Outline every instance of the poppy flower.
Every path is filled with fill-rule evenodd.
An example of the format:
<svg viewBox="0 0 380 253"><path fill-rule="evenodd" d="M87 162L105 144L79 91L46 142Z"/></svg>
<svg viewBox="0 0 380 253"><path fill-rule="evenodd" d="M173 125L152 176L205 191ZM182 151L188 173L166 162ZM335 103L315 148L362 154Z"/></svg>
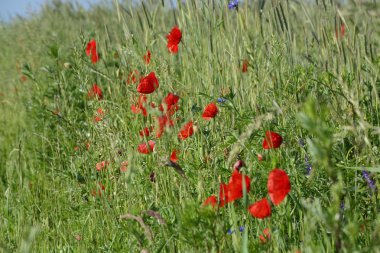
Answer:
<svg viewBox="0 0 380 253"><path fill-rule="evenodd" d="M109 162L107 161L102 161L96 164L96 170L100 171L104 169L108 166Z"/></svg>
<svg viewBox="0 0 380 253"><path fill-rule="evenodd" d="M95 198L98 194L101 198L102 195L102 193L105 189L105 186L101 183L99 183L96 188L97 189L93 189L92 192L92 194ZM99 189L98 190L98 191L95 190Z"/></svg>
<svg viewBox="0 0 380 253"><path fill-rule="evenodd" d="M87 45L86 50L86 54L87 56L91 56L91 60L94 64L95 63L98 61L99 57L97 51L96 41L95 40L91 40Z"/></svg>
<svg viewBox="0 0 380 253"><path fill-rule="evenodd" d="M239 171L235 169L233 172L228 185L227 186L227 192L226 199L227 203L232 202L243 197L244 186L243 183L245 184L245 189L247 193L250 191L250 178L247 176L242 175L244 174L239 173ZM244 178L244 183L243 181Z"/></svg>
<svg viewBox="0 0 380 253"><path fill-rule="evenodd" d="M340 35L343 39L345 32L345 25L343 22L340 26ZM338 28L335 28L335 35L338 40L339 35Z"/></svg>
<svg viewBox="0 0 380 253"><path fill-rule="evenodd" d="M161 137L164 132L166 127L169 126L173 126L174 124L174 123L167 115L163 115L158 117L157 116L158 126L156 133L156 137L159 138Z"/></svg>
<svg viewBox="0 0 380 253"><path fill-rule="evenodd" d="M138 99L138 103L136 105L132 105L131 108L132 112L136 114L140 114L139 113L143 114L144 117L147 117L147 111L144 105L146 102L147 98L145 94L140 94L139 98Z"/></svg>
<svg viewBox="0 0 380 253"><path fill-rule="evenodd" d="M281 136L278 133L270 131L266 131L266 136L263 141L262 146L265 149L279 148L283 140Z"/></svg>
<svg viewBox="0 0 380 253"><path fill-rule="evenodd" d="M191 121L189 122L183 126L179 133L178 132L178 137L180 140L184 140L193 135L194 131L193 124L193 122Z"/></svg>
<svg viewBox="0 0 380 253"><path fill-rule="evenodd" d="M150 135L150 133L153 129L153 127L145 127L144 129L139 132L139 135L142 137L146 136L147 137L151 136Z"/></svg>
<svg viewBox="0 0 380 253"><path fill-rule="evenodd" d="M258 201L251 205L250 205L248 209L252 216L257 217L255 218L263 219L271 215L271 208L269 203L267 199L265 198L261 199L263 200Z"/></svg>
<svg viewBox="0 0 380 253"><path fill-rule="evenodd" d="M127 171L128 161L124 161L123 163L122 161L120 168L120 172L126 172Z"/></svg>
<svg viewBox="0 0 380 253"><path fill-rule="evenodd" d="M264 158L262 154L257 154L257 157L259 161L262 161Z"/></svg>
<svg viewBox="0 0 380 253"><path fill-rule="evenodd" d="M104 115L105 114L103 109L102 108L98 108L97 112L97 116L96 114L94 119L96 123L97 122L98 122L102 120Z"/></svg>
<svg viewBox="0 0 380 253"><path fill-rule="evenodd" d="M148 140L148 146L147 143L142 143L138 145L138 152L144 154L149 154L154 151L155 143L156 142L152 140Z"/></svg>
<svg viewBox="0 0 380 253"><path fill-rule="evenodd" d="M177 150L173 150L170 156L170 161L174 163L177 163L178 159L177 154L178 153L180 152Z"/></svg>
<svg viewBox="0 0 380 253"><path fill-rule="evenodd" d="M221 183L219 187L219 202L220 200L219 206L222 207L227 203L228 193L228 185L224 183Z"/></svg>
<svg viewBox="0 0 380 253"><path fill-rule="evenodd" d="M154 72L150 72L146 77L144 77L140 80L140 84L138 85L137 90L139 93L148 94L153 93L159 86L158 80L156 77Z"/></svg>
<svg viewBox="0 0 380 253"><path fill-rule="evenodd" d="M267 185L268 191L270 198L274 205L277 205L281 203L290 191L291 189L289 178L285 171L276 168L271 171L269 175Z"/></svg>
<svg viewBox="0 0 380 253"><path fill-rule="evenodd" d="M88 93L89 94L87 94L89 98L98 98L96 99L101 100L103 97L102 91L100 87L95 83L94 83L91 89Z"/></svg>
<svg viewBox="0 0 380 253"><path fill-rule="evenodd" d="M100 116L95 116L94 120L95 122L99 122L103 120L102 119Z"/></svg>
<svg viewBox="0 0 380 253"><path fill-rule="evenodd" d="M144 55L144 59L146 64L149 64L151 60L151 52L148 50L146 54Z"/></svg>
<svg viewBox="0 0 380 253"><path fill-rule="evenodd" d="M136 70L134 70L130 72L127 79L126 83L128 84L137 83L137 79L139 78L139 72Z"/></svg>
<svg viewBox="0 0 380 253"><path fill-rule="evenodd" d="M270 235L269 228L265 228L263 231L263 235L259 235L260 240L262 243L266 243L267 241L268 240L269 240L271 236Z"/></svg>
<svg viewBox="0 0 380 253"><path fill-rule="evenodd" d="M168 41L167 42L167 47L170 53L175 54L178 52L178 45L181 41L182 37L182 34L180 30L177 26L174 26L171 31L166 37Z"/></svg>
<svg viewBox="0 0 380 253"><path fill-rule="evenodd" d="M202 118L206 120L210 120L216 116L218 112L218 109L215 103L211 103L206 106L202 115Z"/></svg>
<svg viewBox="0 0 380 253"><path fill-rule="evenodd" d="M27 77L24 75L23 74L20 78L20 81L25 82L27 81Z"/></svg>
<svg viewBox="0 0 380 253"><path fill-rule="evenodd" d="M208 197L203 204L203 206L211 205L214 208L216 205L218 201L217 202L217 197L213 195L209 197Z"/></svg>
<svg viewBox="0 0 380 253"><path fill-rule="evenodd" d="M166 105L166 110L168 115L171 116L175 113L178 109L179 108L177 104L179 100L180 97L172 93L169 93L164 99L163 103ZM161 111L164 111L164 106L161 104L158 109Z"/></svg>
<svg viewBox="0 0 380 253"><path fill-rule="evenodd" d="M244 60L242 66L242 72L244 73L248 71L249 60L248 62L248 60Z"/></svg>

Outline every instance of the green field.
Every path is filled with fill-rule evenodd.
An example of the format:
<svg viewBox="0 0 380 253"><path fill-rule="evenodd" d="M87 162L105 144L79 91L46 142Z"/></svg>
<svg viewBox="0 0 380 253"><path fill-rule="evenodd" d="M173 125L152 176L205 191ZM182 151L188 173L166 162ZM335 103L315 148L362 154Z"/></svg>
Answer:
<svg viewBox="0 0 380 253"><path fill-rule="evenodd" d="M380 8L378 1L348 1L341 5L332 0L301 1L291 0L241 0L237 8L228 8L228 0L145 1L110 1L87 10L77 5L57 0L43 6L42 10L26 19L16 18L0 25L0 252L330 252L380 252L380 223L377 181L380 170ZM260 219L251 214L252 205L264 198L270 205L271 212ZM206 120L204 110L212 102L218 109L216 116ZM268 130L282 136L281 146L265 135ZM286 175L271 182L274 168L280 168ZM168 104L165 99L169 93L179 96L178 103ZM176 25L183 36L171 39L167 38ZM139 93L143 84L155 89L144 97ZM243 160L246 165L234 171L234 163ZM154 149L147 148L141 153L142 146L155 141ZM92 89L95 82L103 94L96 95ZM290 181L290 193L283 189L287 177ZM214 196L214 204L204 205L209 196ZM151 131L149 136L140 134L146 128ZM146 78L153 71L157 80ZM178 160L170 156L175 149ZM194 126L182 129L190 121ZM262 214L266 209L256 209Z"/></svg>

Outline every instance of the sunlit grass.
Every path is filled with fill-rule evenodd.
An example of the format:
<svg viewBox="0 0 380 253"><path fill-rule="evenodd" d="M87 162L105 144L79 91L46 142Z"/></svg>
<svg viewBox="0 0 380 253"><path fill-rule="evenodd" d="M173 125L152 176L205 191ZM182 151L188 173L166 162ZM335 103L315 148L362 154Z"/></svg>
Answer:
<svg viewBox="0 0 380 253"><path fill-rule="evenodd" d="M377 4L365 5L332 5L329 0L312 3L289 1L243 1L237 10L227 8L228 1L201 1L189 0L173 9L159 1L146 1L137 5L114 2L108 6L96 7L89 11L77 10L56 1L30 20L16 20L0 27L0 65L0 192L0 251L9 252L139 252L145 249L151 252L355 252L379 252L378 191L370 189L360 170L368 170L375 183L379 171L379 24ZM176 123L160 137L140 137L139 133L144 127L157 126L158 109L147 107L149 117L131 113L131 106L138 101L137 85L127 84L128 75L135 70L144 76L154 71L159 81L160 88L146 97L157 106L169 92L180 95L179 110L172 116ZM282 168L289 176L292 188L284 202L272 208L272 217L261 220L252 217L247 210L249 205L267 196L267 174L274 168ZM234 164L240 158L247 164L241 171L251 178L251 190L240 199L221 208L201 207L207 197L218 193L220 182L228 182ZM170 54L166 46L168 34L176 24L183 32L178 54ZM280 133L284 141L279 149L263 150L262 143L267 129ZM183 125L191 120L196 127L195 134L182 142L177 135ZM217 104L220 113L210 121L205 121L201 115L205 106L212 102ZM85 53L87 42L96 39L99 60L95 65ZM137 145L151 139L156 140L155 151L150 155L138 154ZM166 164L173 149L180 150L178 162L185 176ZM95 82L102 88L103 100L88 99L88 92ZM270 238L263 244L259 238L265 228L270 228ZM98 171L95 165L103 161L109 162L104 170ZM104 111L101 122L94 121L100 107ZM148 49L151 53L151 62L146 65L144 57ZM126 173L119 170L125 160L129 163ZM247 73L242 71L244 61L248 63ZM225 98L224 103L218 103L218 98ZM306 173L310 164L311 174Z"/></svg>

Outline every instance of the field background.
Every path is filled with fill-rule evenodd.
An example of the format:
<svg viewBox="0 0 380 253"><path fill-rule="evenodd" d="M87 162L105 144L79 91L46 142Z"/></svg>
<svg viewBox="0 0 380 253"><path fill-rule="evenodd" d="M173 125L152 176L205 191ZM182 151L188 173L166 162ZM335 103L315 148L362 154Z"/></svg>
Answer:
<svg viewBox="0 0 380 253"><path fill-rule="evenodd" d="M174 7L165 1L147 0L133 4L129 1L115 1L86 10L77 5L53 1L32 17L0 23L0 252L191 252L380 252L380 225L377 180L380 169L380 102L380 7L378 1L348 1L344 4L326 0L311 1L255 0L241 2L237 10L227 8L228 1L178 1ZM155 122L152 116L146 118L132 113L130 108L138 95L135 86L125 84L129 73L135 69L144 74L155 71L161 86L148 100L159 103L169 91L180 95L180 110L175 114L179 122L156 141L155 153L147 156L137 153L137 145L144 141L137 132ZM272 210L272 217L262 220L256 219L247 212L248 205L266 196L266 182L269 171L277 167L288 173L293 188L284 202ZM243 170L252 180L251 191L240 200L223 208L201 207L207 197L218 192L220 182L226 182L231 174L233 162L242 158L247 165ZM283 136L284 142L278 150L263 150L261 145L266 130L276 131ZM166 36L177 23L183 34L177 55L168 54ZM218 104L220 112L210 123L201 119L203 107L221 97L228 101ZM177 132L187 120L193 120L198 127L195 135L183 142L177 141ZM173 149L180 149L179 162L186 175L186 179L164 164ZM100 61L94 65L85 54L86 45L92 39L97 40ZM104 100L96 101L87 99L87 92L95 81L102 87ZM95 123L93 117L100 106L106 113L101 123ZM111 161L106 171L98 172L94 167L102 160ZM270 228L271 238L264 244L259 238L265 228ZM143 58L148 49L152 54L151 64L146 65ZM132 219L120 219L127 214L141 217L142 224ZM122 173L119 168L122 161L129 161L127 172ZM249 61L248 72L241 72L243 60ZM155 183L149 179L152 171L156 177ZM258 161L257 154L265 156L263 161Z"/></svg>

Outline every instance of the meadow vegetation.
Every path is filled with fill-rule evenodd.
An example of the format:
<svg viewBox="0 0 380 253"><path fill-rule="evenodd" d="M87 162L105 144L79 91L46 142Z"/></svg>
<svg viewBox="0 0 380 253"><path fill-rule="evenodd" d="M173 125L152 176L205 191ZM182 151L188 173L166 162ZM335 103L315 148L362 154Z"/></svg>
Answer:
<svg viewBox="0 0 380 253"><path fill-rule="evenodd" d="M147 0L136 3L115 0L86 10L74 4L53 1L28 19L18 18L0 25L0 252L359 252L380 252L380 224L377 179L380 172L380 8L376 1L348 1L343 5L331 0L302 1L262 0L240 1L238 8L228 8L229 1L197 0L178 1L173 5L165 1ZM289 194L277 205L271 204L271 215L262 219L253 216L247 209L254 203L268 196L268 175L275 168L280 168L288 175L291 186ZM239 166L239 174L250 177L250 189L240 186L241 196L222 205L221 183L229 181L238 160L244 161L245 166ZM141 78L154 72L159 84L144 100L137 90ZM277 148L262 148L268 130L282 136L282 144ZM168 46L167 36L176 25L182 33L177 52ZM169 92L180 97L172 112L166 104L160 111L160 105ZM204 108L213 102L219 110L215 117L205 120ZM187 122L194 122L189 138L179 134ZM165 122L161 134L156 133L162 126L158 118L169 111L171 119ZM216 203L205 205L205 200L216 195ZM154 140L154 151L142 146ZM151 131L150 136L139 134L145 128ZM177 159L169 158L175 149ZM95 82L102 93L94 90Z"/></svg>

